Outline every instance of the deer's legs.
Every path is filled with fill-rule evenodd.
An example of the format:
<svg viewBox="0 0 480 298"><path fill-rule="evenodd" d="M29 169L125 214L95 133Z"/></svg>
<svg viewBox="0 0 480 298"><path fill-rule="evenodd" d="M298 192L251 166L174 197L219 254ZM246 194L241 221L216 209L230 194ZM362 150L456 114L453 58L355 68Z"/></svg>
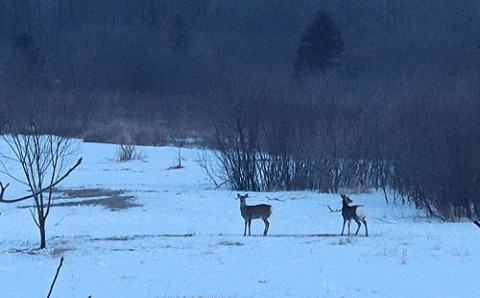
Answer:
<svg viewBox="0 0 480 298"><path fill-rule="evenodd" d="M267 219L263 219L264 223L265 223L265 227L264 231L263 236L266 236L269 228L269 223Z"/></svg>
<svg viewBox="0 0 480 298"><path fill-rule="evenodd" d="M246 236L247 230L247 226L248 222L246 219L245 221L244 236Z"/></svg>
<svg viewBox="0 0 480 298"><path fill-rule="evenodd" d="M248 235L251 236L251 220L248 220Z"/></svg>
<svg viewBox="0 0 480 298"><path fill-rule="evenodd" d="M343 226L341 234L343 237L346 222L346 221L344 218Z"/></svg>
<svg viewBox="0 0 480 298"><path fill-rule="evenodd" d="M358 235L359 229L360 231L361 224L359 220L355 219L355 220L357 224L358 225L357 230L355 234L356 235Z"/></svg>
<svg viewBox="0 0 480 298"><path fill-rule="evenodd" d="M362 221L365 226L366 232L366 237L368 237L368 232L367 223L365 219L362 220L364 221Z"/></svg>
<svg viewBox="0 0 480 298"><path fill-rule="evenodd" d="M350 230L351 220L348 220L348 235L350 235Z"/></svg>

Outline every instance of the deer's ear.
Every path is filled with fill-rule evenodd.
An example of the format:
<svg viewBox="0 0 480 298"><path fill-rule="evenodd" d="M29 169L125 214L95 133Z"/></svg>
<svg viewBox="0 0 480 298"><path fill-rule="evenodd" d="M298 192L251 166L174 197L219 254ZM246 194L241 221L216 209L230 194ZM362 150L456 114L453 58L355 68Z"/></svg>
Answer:
<svg viewBox="0 0 480 298"><path fill-rule="evenodd" d="M245 195L246 199L248 197L248 193L246 193Z"/></svg>
<svg viewBox="0 0 480 298"><path fill-rule="evenodd" d="M238 192L237 194L237 198L240 198L241 196Z"/></svg>

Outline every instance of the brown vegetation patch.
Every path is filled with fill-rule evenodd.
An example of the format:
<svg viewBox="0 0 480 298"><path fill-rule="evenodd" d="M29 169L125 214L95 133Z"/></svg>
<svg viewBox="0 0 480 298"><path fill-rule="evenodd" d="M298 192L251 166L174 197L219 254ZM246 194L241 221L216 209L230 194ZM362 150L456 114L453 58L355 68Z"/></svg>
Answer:
<svg viewBox="0 0 480 298"><path fill-rule="evenodd" d="M58 190L55 191L61 195L55 198L55 202L60 200L63 202L52 203L52 207L88 206L102 206L113 211L117 211L135 207L140 207L141 205L132 202L134 198L133 196L125 195L123 190L98 189L94 188L95 189L80 189ZM33 206L22 206L21 208L29 208Z"/></svg>
<svg viewBox="0 0 480 298"><path fill-rule="evenodd" d="M50 253L52 257L56 258L61 257L63 256L65 252L71 251L75 250L73 248L65 247L55 247Z"/></svg>
<svg viewBox="0 0 480 298"><path fill-rule="evenodd" d="M142 205L132 203L131 200L135 197L131 196L125 196L116 195L103 198L91 199L72 202L67 202L55 203L50 206L54 207L58 207L79 206L102 206L113 211L117 211L134 207L138 207Z"/></svg>
<svg viewBox="0 0 480 298"><path fill-rule="evenodd" d="M235 241L222 241L218 243L218 245L225 246L242 246L245 244Z"/></svg>
<svg viewBox="0 0 480 298"><path fill-rule="evenodd" d="M91 240L93 241L130 241L139 239L156 238L184 238L191 237L195 236L191 233L186 233L188 234L151 234L139 235L119 236L115 236L100 238L95 238Z"/></svg>
<svg viewBox="0 0 480 298"><path fill-rule="evenodd" d="M92 189L77 189L61 190L57 190L57 192L61 193L66 196L70 198L90 198L95 197L110 196L114 196L123 194L125 192L118 190L112 190L106 189L94 188Z"/></svg>

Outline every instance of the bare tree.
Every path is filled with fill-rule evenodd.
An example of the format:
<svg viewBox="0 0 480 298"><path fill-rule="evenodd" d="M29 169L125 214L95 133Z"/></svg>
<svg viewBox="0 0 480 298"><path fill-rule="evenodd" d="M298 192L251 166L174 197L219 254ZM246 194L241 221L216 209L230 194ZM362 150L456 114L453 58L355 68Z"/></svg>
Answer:
<svg viewBox="0 0 480 298"><path fill-rule="evenodd" d="M13 160L19 163L22 169L23 174L22 178L16 176L7 168L5 162L2 161L3 171L7 175L14 180L27 186L31 194L20 198L12 199L5 199L4 196L5 191L9 184L4 186L0 181L0 203L15 203L29 199L33 199L33 203L32 216L40 234L40 243L39 248L42 249L46 247L46 221L51 209L53 198L54 187L62 181L75 169L81 164L82 158L79 159L74 165L69 167L72 162L71 156L75 155L77 149L76 142L72 139L59 136L49 135L43 135L37 132L33 124L27 134L20 134L6 135L3 137L13 156L11 157L3 155L4 160Z"/></svg>

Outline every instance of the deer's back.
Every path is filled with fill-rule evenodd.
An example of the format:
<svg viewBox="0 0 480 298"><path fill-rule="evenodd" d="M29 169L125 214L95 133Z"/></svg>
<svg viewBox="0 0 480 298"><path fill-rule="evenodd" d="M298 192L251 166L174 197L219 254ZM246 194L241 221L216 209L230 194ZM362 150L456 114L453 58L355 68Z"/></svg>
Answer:
<svg viewBox="0 0 480 298"><path fill-rule="evenodd" d="M272 213L272 209L271 205L264 204L260 204L258 205L246 206L242 206L241 209L241 214L243 218L248 220L249 219L264 218L268 218L271 214Z"/></svg>
<svg viewBox="0 0 480 298"><path fill-rule="evenodd" d="M342 210L342 214L345 219L359 218L363 219L366 215L364 206L362 205L357 205L353 206L345 206Z"/></svg>

